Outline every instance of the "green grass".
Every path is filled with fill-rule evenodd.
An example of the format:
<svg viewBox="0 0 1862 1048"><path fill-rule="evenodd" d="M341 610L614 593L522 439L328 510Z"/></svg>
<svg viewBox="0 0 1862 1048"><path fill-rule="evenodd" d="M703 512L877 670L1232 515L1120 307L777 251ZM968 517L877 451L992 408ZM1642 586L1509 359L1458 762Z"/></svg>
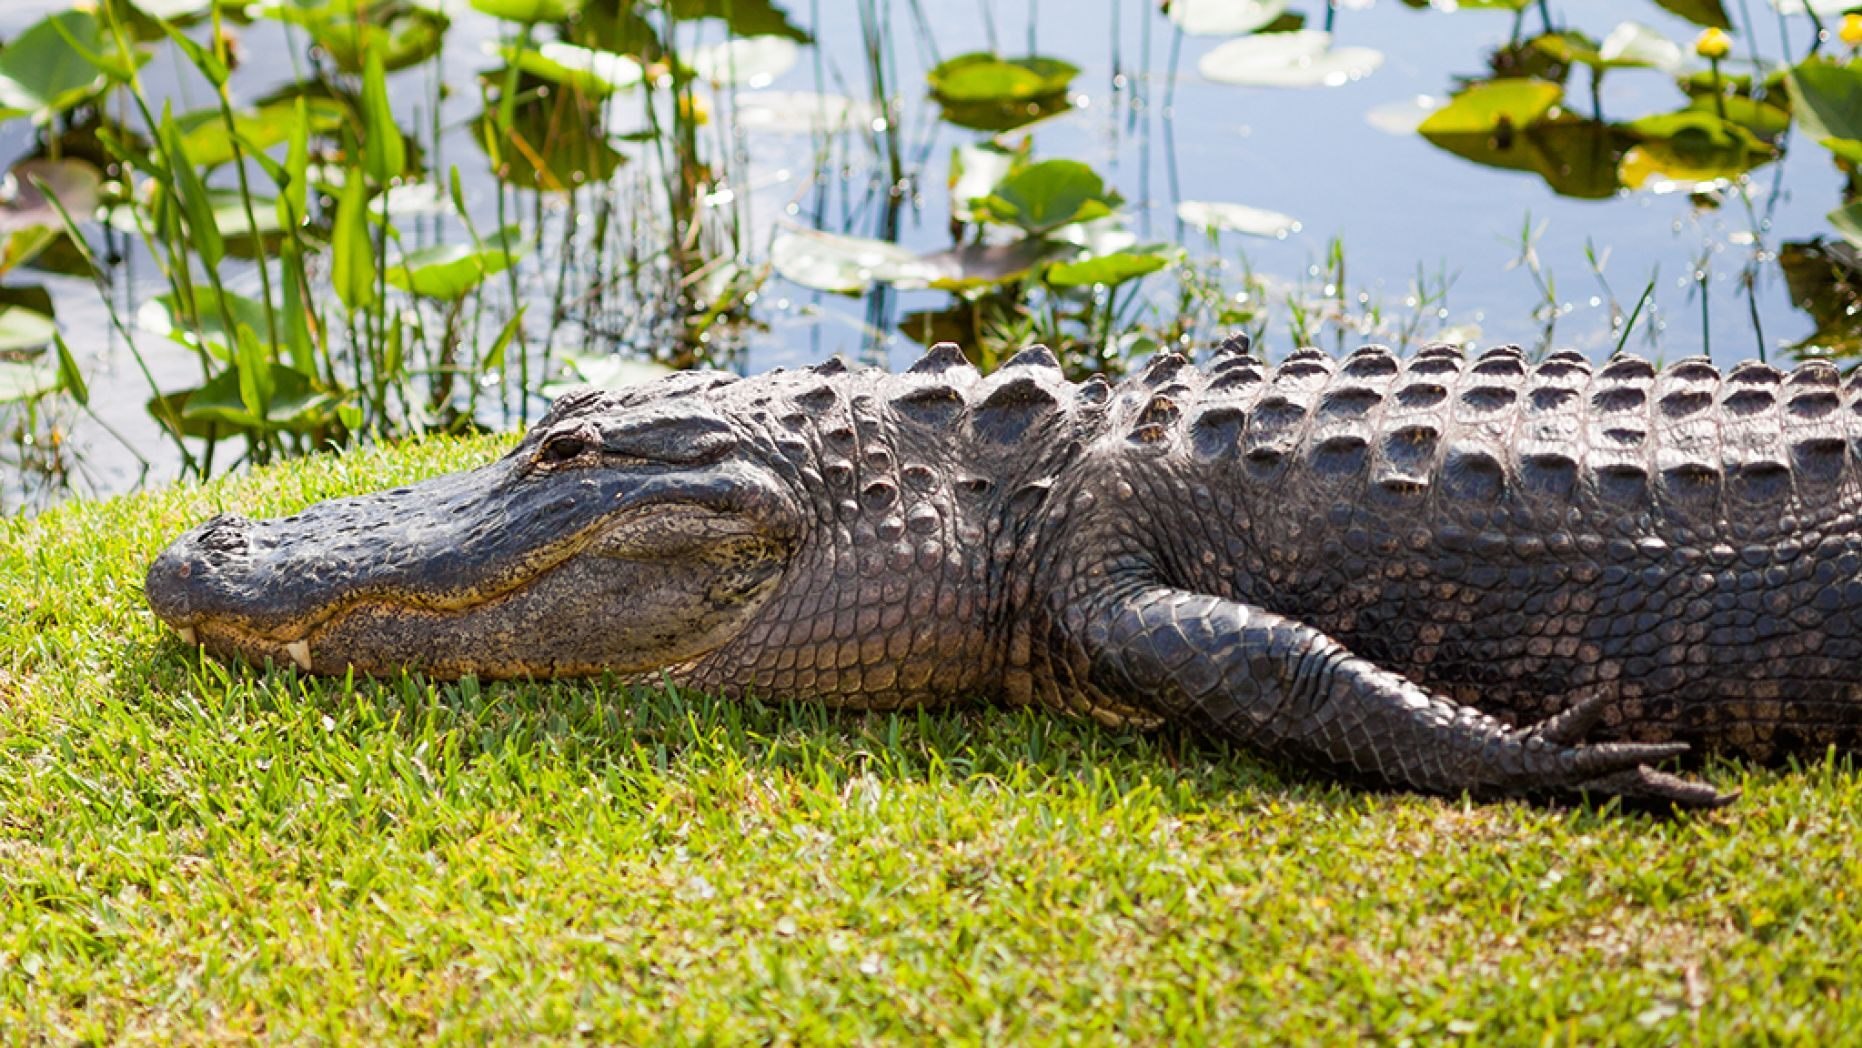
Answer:
<svg viewBox="0 0 1862 1048"><path fill-rule="evenodd" d="M1848 766L1776 774L1718 765L1708 774L1747 793L1730 811L1682 821L1370 794L1296 780L1182 735L1117 734L1042 713L983 709L898 715L832 715L808 706L740 704L586 683L523 686L322 680L200 661L152 620L138 592L145 563L170 536L218 508L265 514L483 459L497 442L444 442L295 463L240 477L0 523L0 1028L6 1040L338 1040L843 1041L954 1036L966 1041L1166 1039L1206 1027L1223 1040L1352 1039L1503 1042L1838 1041L1862 1029L1855 957L1862 952L1862 788Z"/></svg>

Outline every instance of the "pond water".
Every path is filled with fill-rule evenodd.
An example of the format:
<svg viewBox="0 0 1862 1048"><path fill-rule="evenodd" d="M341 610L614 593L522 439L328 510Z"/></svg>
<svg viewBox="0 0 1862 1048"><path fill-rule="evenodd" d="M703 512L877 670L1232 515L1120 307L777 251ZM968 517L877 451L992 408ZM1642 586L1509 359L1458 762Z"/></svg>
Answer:
<svg viewBox="0 0 1862 1048"><path fill-rule="evenodd" d="M1839 214L1854 188L1820 138L1845 139L1846 80L1810 134L1778 74L1819 48L1835 79L1853 72L1837 15L1780 14L1767 0L1486 4L1199 0L1169 16L1136 0L757 0L400 2L364 7L388 28L344 55L342 0L285 0L226 9L227 101L248 146L285 165L301 97L311 179L295 272L281 256L279 230L223 257L199 244L171 168L126 175L120 160L163 153L147 122L171 106L201 179L241 233L237 166L201 155L219 118L213 85L151 22L124 15L125 34L147 58L133 87L110 86L36 114L1 96L0 165L87 158L103 177L78 220L104 279L59 237L26 264L0 267L0 304L54 316L70 360L0 330L14 396L0 375L0 509L11 512L360 439L442 428L522 426L563 383L632 381L657 369L707 364L751 371L845 355L902 366L934 338L955 335L987 362L1032 339L1050 342L1076 372L1113 368L1164 343L1195 348L1245 327L1274 355L1302 344L1463 342L1736 358L1845 354L1856 348L1853 255ZM20 77L25 49L57 50L37 28L64 0L10 0L0 8L0 72ZM200 289L219 278L253 342L227 336L211 300L191 314L171 275L183 263ZM207 0L146 0L196 42L212 42ZM1695 42L1722 15L1732 32L1718 80ZM259 212L274 212L276 173L248 158L244 169ZM201 393L162 410L194 436L173 439L151 406L152 388ZM372 170L384 135L371 112L405 137L390 174ZM386 220L344 222L348 184ZM361 56L372 47L393 69L371 90ZM412 294L381 277L408 254L404 269ZM99 128L126 141L115 156L95 145ZM438 48L395 54L420 31ZM18 236L20 195L0 232ZM297 271L298 302L280 301Z"/></svg>

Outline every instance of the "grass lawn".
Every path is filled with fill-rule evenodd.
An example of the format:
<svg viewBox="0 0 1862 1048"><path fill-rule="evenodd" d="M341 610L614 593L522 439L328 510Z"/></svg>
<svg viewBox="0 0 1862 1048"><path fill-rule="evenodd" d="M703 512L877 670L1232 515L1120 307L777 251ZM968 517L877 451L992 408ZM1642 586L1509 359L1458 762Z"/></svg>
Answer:
<svg viewBox="0 0 1862 1048"><path fill-rule="evenodd" d="M262 515L483 460L503 441L426 442L0 523L0 1039L213 1041L250 1037L281 1040L863 1041L954 1036L964 1041L1163 1040L1212 1029L1217 1039L1540 1042L1838 1041L1862 1037L1862 787L1847 763L1776 773L1718 764L1706 774L1747 796L1728 811L1678 821L1356 792L1282 776L1244 756L1176 735L1116 734L1040 712L988 710L848 716L580 683L517 686L323 680L198 660L143 607L141 573L162 543L218 508Z"/></svg>

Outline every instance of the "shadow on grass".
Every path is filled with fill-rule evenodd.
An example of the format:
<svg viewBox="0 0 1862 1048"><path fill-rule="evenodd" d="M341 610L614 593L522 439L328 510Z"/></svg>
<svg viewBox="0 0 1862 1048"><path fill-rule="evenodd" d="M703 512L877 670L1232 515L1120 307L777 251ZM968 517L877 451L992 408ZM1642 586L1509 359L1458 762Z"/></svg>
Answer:
<svg viewBox="0 0 1862 1048"><path fill-rule="evenodd" d="M816 703L726 699L672 686L642 686L608 678L525 682L438 681L412 672L389 678L325 678L300 674L295 668L205 659L171 639L140 654L141 672L126 675L151 687L194 693L223 716L286 719L313 715L323 730L360 738L391 736L411 751L443 741L462 764L490 758L547 762L595 776L618 770L677 777L691 770L732 766L791 775L812 785L842 790L859 780L983 782L1043 793L1088 780L1118 791L1145 785L1168 794L1179 812L1295 803L1353 812L1379 807L1384 799L1405 794L1296 765L1268 762L1181 725L1151 731L1119 730L1042 709L994 706L980 700L932 709L857 712ZM1675 813L1666 808L1541 797L1540 803L1578 826L1636 820L1665 821ZM1709 758L1692 769L1733 788L1752 770L1740 762ZM1847 756L1811 765L1809 771L1853 775L1853 762Z"/></svg>
<svg viewBox="0 0 1862 1048"><path fill-rule="evenodd" d="M678 776L685 767L733 765L792 775L813 785L843 788L863 778L917 782L991 780L1036 792L1095 778L1114 790L1145 784L1176 796L1182 809L1232 804L1238 795L1259 794L1261 803L1301 802L1348 808L1365 804L1367 792L1259 761L1243 751L1176 725L1152 731L1114 729L1044 709L995 706L979 699L938 708L879 711L840 710L821 703L723 698L672 686L643 686L606 678L536 681L440 681L413 672L385 678L310 677L292 667L217 660L199 655L171 638L136 655L126 651L122 692L147 703L152 695L189 696L200 706L181 715L292 722L328 718L326 731L357 736L391 734L409 749L446 738L462 763L489 758L548 761L598 774L616 768Z"/></svg>

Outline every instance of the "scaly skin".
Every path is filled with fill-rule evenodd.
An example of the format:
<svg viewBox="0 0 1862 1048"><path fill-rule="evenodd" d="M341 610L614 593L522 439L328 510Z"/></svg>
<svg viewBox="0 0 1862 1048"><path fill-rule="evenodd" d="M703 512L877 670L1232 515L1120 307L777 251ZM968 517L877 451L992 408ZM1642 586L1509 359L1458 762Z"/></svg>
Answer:
<svg viewBox="0 0 1862 1048"><path fill-rule="evenodd" d="M625 391L565 396L509 456L478 470L379 495L332 501L278 522L217 518L176 541L150 568L147 594L158 616L212 653L293 661L315 673L425 671L438 675L663 677L708 691L886 709L983 695L1065 709L1114 724L1192 723L1259 752L1382 785L1482 796L1592 792L1689 807L1731 799L1650 766L1689 748L1766 760L1859 748L1862 722L1862 393L1825 363L1785 373L1751 362L1722 375L1702 360L1660 370L1628 356L1597 368L1565 352L1534 366L1510 346L1470 360L1437 346L1404 361L1374 346L1337 361L1310 350L1268 368L1234 340L1201 369L1170 353L1122 384L1069 383L1038 346L983 379L947 344L901 375L837 364L746 379L691 372Z"/></svg>

